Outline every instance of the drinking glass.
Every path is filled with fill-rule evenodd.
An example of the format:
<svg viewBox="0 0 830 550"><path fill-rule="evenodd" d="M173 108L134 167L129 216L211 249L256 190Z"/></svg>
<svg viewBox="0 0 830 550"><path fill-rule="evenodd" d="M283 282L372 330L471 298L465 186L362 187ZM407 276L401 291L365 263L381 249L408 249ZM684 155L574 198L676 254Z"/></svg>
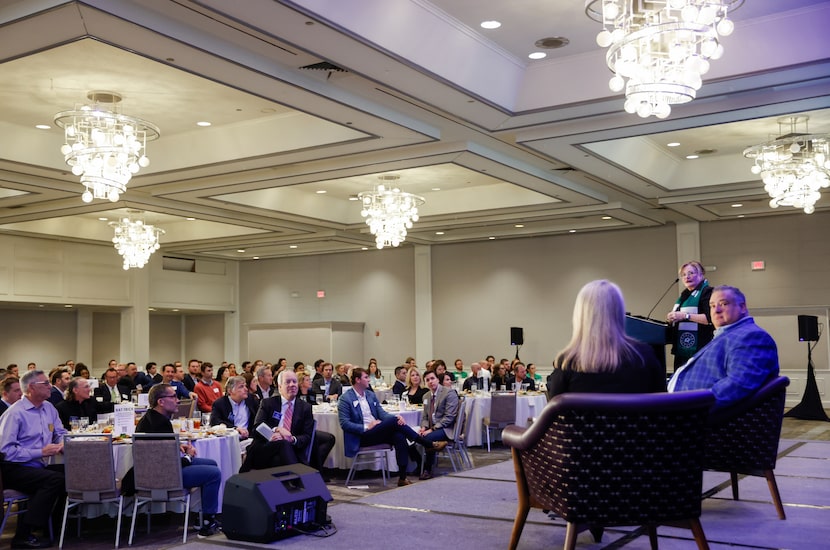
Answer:
<svg viewBox="0 0 830 550"><path fill-rule="evenodd" d="M80 429L80 421L79 417L70 417L70 426L71 432L78 432Z"/></svg>

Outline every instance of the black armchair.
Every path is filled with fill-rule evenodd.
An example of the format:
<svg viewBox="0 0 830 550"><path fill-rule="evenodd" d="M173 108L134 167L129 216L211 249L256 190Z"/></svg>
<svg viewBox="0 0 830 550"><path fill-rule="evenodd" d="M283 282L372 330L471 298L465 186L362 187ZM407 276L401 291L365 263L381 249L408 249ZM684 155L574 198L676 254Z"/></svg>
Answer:
<svg viewBox="0 0 830 550"><path fill-rule="evenodd" d="M787 519L784 510L774 473L783 418L783 412L789 379L783 375L770 380L754 395L727 409L712 416L706 442L706 454L703 469L730 473L733 499L739 501L738 474L762 477L766 478L773 502L780 519Z"/></svg>
<svg viewBox="0 0 830 550"><path fill-rule="evenodd" d="M565 549L574 549L577 534L587 527L599 542L605 526L646 525L653 549L657 547L656 527L659 523L691 527L699 549L709 548L700 522L702 477L707 416L715 397L707 390L665 394L605 394L565 393L551 400L534 423L528 429L509 425L503 432L503 442L512 448L519 500L510 546L516 548L531 506L550 510L567 522Z"/></svg>

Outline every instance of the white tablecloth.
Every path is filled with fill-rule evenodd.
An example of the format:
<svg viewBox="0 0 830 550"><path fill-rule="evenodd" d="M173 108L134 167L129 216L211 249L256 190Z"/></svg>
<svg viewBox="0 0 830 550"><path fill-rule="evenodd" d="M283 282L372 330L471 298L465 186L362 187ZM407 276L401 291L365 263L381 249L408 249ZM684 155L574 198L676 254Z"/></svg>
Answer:
<svg viewBox="0 0 830 550"><path fill-rule="evenodd" d="M492 399L490 395L485 393L474 396L468 396L465 400L466 411L468 420L467 446L480 446L483 442L482 431L483 419L489 415ZM523 427L528 424L528 418L533 418L539 415L541 411L547 403L547 397L543 394L536 395L518 395L516 405L517 410L516 419L516 425Z"/></svg>
<svg viewBox="0 0 830 550"><path fill-rule="evenodd" d="M314 406L313 415L318 422L317 429L332 433L335 437L335 444L324 465L328 468L349 469L353 460L345 456L344 435L339 423L337 409L332 409L325 412L320 406ZM394 411L390 409L390 414L402 415L407 424L417 430L420 424L421 410ZM389 466L391 471L397 471L397 465L395 461L395 454L394 449L389 455ZM380 469L379 462L375 468Z"/></svg>

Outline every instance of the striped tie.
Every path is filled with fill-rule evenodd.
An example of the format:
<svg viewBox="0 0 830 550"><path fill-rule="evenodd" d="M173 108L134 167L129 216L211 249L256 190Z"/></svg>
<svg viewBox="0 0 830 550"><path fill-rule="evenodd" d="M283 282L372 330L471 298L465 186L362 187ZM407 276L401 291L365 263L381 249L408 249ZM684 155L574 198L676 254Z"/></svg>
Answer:
<svg viewBox="0 0 830 550"><path fill-rule="evenodd" d="M286 410L283 421L283 427L287 430L291 431L291 426L293 414L293 402L289 400Z"/></svg>

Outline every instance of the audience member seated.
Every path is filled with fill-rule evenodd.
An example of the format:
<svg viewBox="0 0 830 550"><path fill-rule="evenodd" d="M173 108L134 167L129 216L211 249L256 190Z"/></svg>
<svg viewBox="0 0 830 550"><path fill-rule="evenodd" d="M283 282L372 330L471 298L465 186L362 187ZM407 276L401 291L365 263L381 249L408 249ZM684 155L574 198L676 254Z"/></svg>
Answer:
<svg viewBox="0 0 830 550"><path fill-rule="evenodd" d="M0 384L0 390L2 394L2 398L0 398L0 415L2 415L8 408L22 397L22 392L19 379L13 376L6 376Z"/></svg>
<svg viewBox="0 0 830 550"><path fill-rule="evenodd" d="M458 395L457 391L455 389L455 384L448 372L437 373L436 375L441 386L446 387L450 389Z"/></svg>
<svg viewBox="0 0 830 550"><path fill-rule="evenodd" d="M756 392L769 379L779 375L779 365L776 343L767 332L755 324L754 320L749 314L744 294L737 288L723 285L716 287L712 292L709 303L712 322L716 330L713 340L699 350L674 374L669 382L669 391L676 391L700 389L711 389L716 399L715 409L725 408Z"/></svg>
<svg viewBox="0 0 830 550"><path fill-rule="evenodd" d="M273 376L271 370L263 364L255 369L255 374L256 380L255 393L256 397L261 401L270 397L278 395L277 390L273 388Z"/></svg>
<svg viewBox="0 0 830 550"><path fill-rule="evenodd" d="M305 454L305 450L310 443L313 429L313 419L311 405L304 401L296 399L298 391L298 378L295 372L284 370L278 377L278 395L261 400L254 422L253 442L249 448L245 463L240 471L256 470L299 463ZM261 432L267 430L267 436Z"/></svg>
<svg viewBox="0 0 830 550"><path fill-rule="evenodd" d="M342 393L342 386L338 379L333 377L334 369L332 364L328 362L324 362L321 366L323 377L314 381L312 385L314 393L321 396L321 401L332 401L337 399Z"/></svg>
<svg viewBox="0 0 830 550"><path fill-rule="evenodd" d="M445 363L442 359L436 359L433 365L436 374L440 374L444 373L448 375L453 383L455 379L454 374L449 371Z"/></svg>
<svg viewBox="0 0 830 550"><path fill-rule="evenodd" d="M83 378L73 378L69 383L65 400L59 403L56 407L63 425L65 429L70 430L70 418L87 418L89 425L95 424L97 420L96 402L91 397L91 389L89 381Z"/></svg>
<svg viewBox="0 0 830 550"><path fill-rule="evenodd" d="M108 368L104 374L104 383L99 385L94 391L94 396L98 414L111 413L114 411L114 405L123 402L130 402L130 390L118 384L118 371L114 368Z"/></svg>
<svg viewBox="0 0 830 550"><path fill-rule="evenodd" d="M625 332L625 308L623 296L618 286L606 280L596 280L585 285L577 295L573 316L573 331L571 340L554 360L553 369L547 380L547 389L549 398L564 392L627 393L645 393L665 391L666 372L650 346L627 336Z"/></svg>
<svg viewBox="0 0 830 550"><path fill-rule="evenodd" d="M394 373L396 380L392 388L393 394L399 396L401 396L406 389L406 385L407 367L402 365L395 368Z"/></svg>
<svg viewBox="0 0 830 550"><path fill-rule="evenodd" d="M313 391L311 378L308 374L304 372L298 375L299 385L298 398L314 406L318 405L317 397Z"/></svg>
<svg viewBox="0 0 830 550"><path fill-rule="evenodd" d="M88 379L90 378L90 372L87 366L83 363L77 363L74 370L73 377L82 377Z"/></svg>
<svg viewBox="0 0 830 550"><path fill-rule="evenodd" d="M410 404L423 404L423 396L428 390L425 388L421 387L421 376L417 367L409 367L407 378L408 384L402 396L406 398Z"/></svg>
<svg viewBox="0 0 830 550"><path fill-rule="evenodd" d="M48 459L62 452L63 447L62 438L66 432L55 408L48 400L51 390L50 382L44 372L36 369L25 373L20 380L23 397L10 406L0 418L0 452L3 456L0 466L5 488L17 490L30 496L25 513L18 517L16 534L11 542L11 548L46 548L52 545L48 529L51 512L57 506L62 509L61 499L65 491L63 465L47 465Z"/></svg>
<svg viewBox="0 0 830 550"><path fill-rule="evenodd" d="M249 394L245 378L237 375L229 378L225 387L226 394L215 401L212 408L210 419L210 426L223 425L237 430L241 441L250 437L255 426L254 421L259 405L256 399Z"/></svg>
<svg viewBox="0 0 830 550"><path fill-rule="evenodd" d="M471 365L471 375L467 377L464 381L462 389L465 391L481 390L490 391L490 380L485 379L481 374L481 365L477 362L473 362Z"/></svg>
<svg viewBox="0 0 830 550"><path fill-rule="evenodd" d="M163 366L161 374L162 376L162 383L170 385L174 388L178 399L191 399L196 397L196 394L189 392L183 383L176 379L177 372L176 367L172 364L168 363Z"/></svg>
<svg viewBox="0 0 830 550"><path fill-rule="evenodd" d="M203 362L200 368L200 378L195 387L195 392L198 397L197 405L200 411L206 413L210 413L212 409L213 403L223 395L223 391L221 386L217 381L213 379L213 365L209 362Z"/></svg>
<svg viewBox="0 0 830 550"><path fill-rule="evenodd" d="M204 521L199 531L199 537L214 535L221 530L219 519L218 495L222 477L221 472L214 460L196 457L196 449L187 442L181 444L182 458L182 476L183 486L187 488L199 487L201 491L202 509ZM173 433L171 419L178 411L178 400L176 394L170 385L163 383L152 386L148 396L149 408L140 420L135 429L136 433Z"/></svg>
<svg viewBox="0 0 830 550"><path fill-rule="evenodd" d="M391 444L395 449L399 475L398 486L403 486L411 484L406 478L409 459L408 440L421 444L426 450L435 449L437 445L423 437L409 427L400 415L393 416L383 409L374 393L369 389L370 383L368 372L359 366L352 369L350 389L345 391L339 402L338 409L339 421L344 433L345 455L350 458L355 457L360 447L382 444Z"/></svg>
<svg viewBox="0 0 830 550"><path fill-rule="evenodd" d="M452 380L445 371L439 374L428 372L424 376L428 391L424 398L424 404L420 426L419 434L429 441L433 442L434 449L427 449L423 472L419 478L423 480L432 478L432 469L435 463L436 451L443 449L448 441L452 439L455 423L458 414L459 400L456 390L441 384L442 379L452 384Z"/></svg>
<svg viewBox="0 0 830 550"><path fill-rule="evenodd" d="M514 369L515 375L510 382L519 384L518 389L522 389L522 384L527 384L530 391L536 391L536 387L535 380L528 376L526 366L520 361L514 363Z"/></svg>
<svg viewBox="0 0 830 550"><path fill-rule="evenodd" d="M493 372L490 379L490 385L494 390L513 389L509 384L510 378L503 365L501 363L493 365ZM482 368L482 375L487 371Z"/></svg>
<svg viewBox="0 0 830 550"><path fill-rule="evenodd" d="M376 361L372 359L369 363L367 371L369 375L370 385L374 387L379 387L384 384L384 380Z"/></svg>
<svg viewBox="0 0 830 550"><path fill-rule="evenodd" d="M348 375L347 370L348 365L344 363L338 363L335 367L336 374L336 378L340 381L341 387L345 388L350 385L349 373Z"/></svg>
<svg viewBox="0 0 830 550"><path fill-rule="evenodd" d="M56 406L65 399L65 394L72 376L62 367L54 368L50 373L50 381L52 385L50 396L48 400L51 403Z"/></svg>

